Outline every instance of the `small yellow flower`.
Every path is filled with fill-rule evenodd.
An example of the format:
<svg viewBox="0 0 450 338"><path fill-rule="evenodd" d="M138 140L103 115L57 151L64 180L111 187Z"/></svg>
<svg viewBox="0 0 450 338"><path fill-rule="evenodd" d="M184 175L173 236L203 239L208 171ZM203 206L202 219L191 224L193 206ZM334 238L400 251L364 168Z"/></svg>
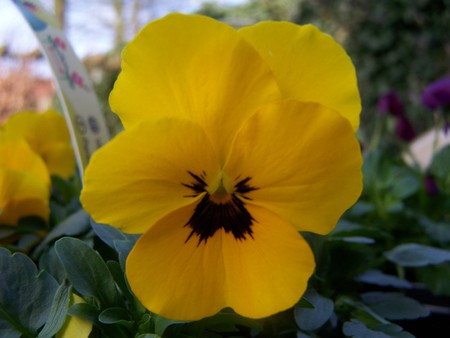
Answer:
<svg viewBox="0 0 450 338"><path fill-rule="evenodd" d="M73 174L75 167L75 158L71 144L70 137L65 120L60 114L53 110L49 110L44 113L28 112L17 113L9 118L3 128L11 134L25 138L33 150L41 156L46 164L51 175L58 175L65 178L69 178Z"/></svg>
<svg viewBox="0 0 450 338"><path fill-rule="evenodd" d="M123 122L125 130L93 156L87 169L81 199L85 208L97 222L107 223L131 233L143 233L127 259L126 274L133 292L148 309L165 317L182 320L193 320L212 315L228 306L243 316L259 318L284 310L294 305L303 294L315 266L313 254L298 230L325 234L332 230L342 213L357 200L362 187L360 147L354 133L359 123L360 101L354 69L348 56L336 42L312 26L299 26L288 23L266 22L237 31L224 24L205 17L174 14L149 24L126 48L123 54L122 72L111 95L110 104Z"/></svg>
<svg viewBox="0 0 450 338"><path fill-rule="evenodd" d="M93 328L93 323L85 319L80 318L75 316L68 315L63 326L60 331L56 334L56 338L88 338ZM78 295L72 293L71 296L71 305L76 304L82 304L86 302Z"/></svg>
<svg viewBox="0 0 450 338"><path fill-rule="evenodd" d="M39 155L35 154L23 139L13 137L1 131L0 134L0 225L4 225L15 226L20 218L28 216L37 216L48 220L49 210L48 202L50 193L50 178L46 167Z"/></svg>

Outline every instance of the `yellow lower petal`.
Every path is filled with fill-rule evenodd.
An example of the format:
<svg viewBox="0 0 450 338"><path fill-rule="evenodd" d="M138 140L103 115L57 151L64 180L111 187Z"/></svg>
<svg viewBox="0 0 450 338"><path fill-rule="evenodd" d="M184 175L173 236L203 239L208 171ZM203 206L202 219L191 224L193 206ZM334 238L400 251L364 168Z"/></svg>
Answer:
<svg viewBox="0 0 450 338"><path fill-rule="evenodd" d="M227 306L226 297L226 280L222 252L222 232L207 240L207 244L199 244L195 237L186 242L191 230L184 226L193 212L193 206L180 209L170 214L158 222L140 238L127 258L126 269L127 278L132 290L140 301L151 311L164 317L179 320L194 320L213 315Z"/></svg>
<svg viewBox="0 0 450 338"><path fill-rule="evenodd" d="M253 239L248 239L244 241L237 241L230 235L225 236L222 244L227 280L227 303L238 313L246 317L257 318L265 317L292 307L301 297L306 290L308 281L314 270L315 266L314 258L310 248L306 242L294 228L266 209L248 206L249 211L256 221L253 227Z"/></svg>
<svg viewBox="0 0 450 338"><path fill-rule="evenodd" d="M255 318L265 317L293 306L302 295L315 266L312 252L306 243L293 227L283 221L274 214L260 208L250 207L250 211L257 221L253 227L253 238L249 237L244 240L236 240L232 234L220 229L205 242L200 243L195 235L188 240L191 229L184 226L193 212L194 206L188 206L172 213L160 221L140 238L128 257L126 267L127 278L132 290L141 302L151 311L168 318L180 320L194 320L213 315L225 307L231 307L238 313L244 316Z"/></svg>

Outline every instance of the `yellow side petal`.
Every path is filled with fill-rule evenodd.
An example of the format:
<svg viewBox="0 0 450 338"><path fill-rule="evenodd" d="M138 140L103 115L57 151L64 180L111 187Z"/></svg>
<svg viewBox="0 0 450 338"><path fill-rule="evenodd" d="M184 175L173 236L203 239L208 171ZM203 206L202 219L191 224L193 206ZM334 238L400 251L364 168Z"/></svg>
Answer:
<svg viewBox="0 0 450 338"><path fill-rule="evenodd" d="M238 134L234 148L224 171L230 180L240 177L251 177L249 184L257 189L247 193L248 203L264 207L276 213L302 231L310 231L322 234L328 233L333 228L344 211L357 201L362 189L362 176L361 172L362 158L359 144L348 121L338 114L322 106L312 103L303 103L290 100L265 107L248 120Z"/></svg>
<svg viewBox="0 0 450 338"><path fill-rule="evenodd" d="M358 129L361 107L360 98L357 86L357 81L354 68L350 59L342 47L329 36L321 32L312 25L301 26L285 22L264 22L239 30L240 35L256 48L269 65L277 79L280 88L285 98L291 98L307 102L316 102L337 111L349 120L354 130Z"/></svg>
<svg viewBox="0 0 450 338"><path fill-rule="evenodd" d="M206 17L195 15L171 14L147 25L124 50L123 55L122 71L110 96L110 103L113 111L119 115L124 126L128 128L142 120L157 116L180 116L194 119L204 126L214 145L222 148L227 146L230 138L243 121L259 106L279 98L280 94L275 80L269 68L256 51L233 29L227 25Z"/></svg>
<svg viewBox="0 0 450 338"><path fill-rule="evenodd" d="M48 167L50 174L55 174L67 178L73 174L75 167L75 159L71 143L69 134L64 117L59 114L56 111L50 110L44 113L28 112L21 112L10 117L4 127L7 132L17 136L23 137L29 144L32 149L41 156Z"/></svg>
<svg viewBox="0 0 450 338"><path fill-rule="evenodd" d="M250 207L250 211L257 221L253 228L253 238L248 237L244 240L236 240L232 234L220 229L204 243L199 243L195 236L187 240L191 230L184 225L192 214L194 207L189 206L174 212L161 220L140 238L127 259L126 272L131 288L141 302L151 311L165 317L180 320L194 320L213 315L225 307L231 307L238 313L244 316L255 318L265 317L293 306L304 292L315 265L311 250L299 234L289 225L273 214L260 208Z"/></svg>
<svg viewBox="0 0 450 338"><path fill-rule="evenodd" d="M186 186L197 183L194 176L202 177L209 186L217 181L219 172L218 160L209 140L200 126L187 120L171 118L157 121L145 121L138 125L121 133L117 137L94 154L86 170L81 199L83 206L97 222L106 223L128 232L143 233L157 220L168 213L185 205L191 204L203 195L195 196L195 191Z"/></svg>
<svg viewBox="0 0 450 338"><path fill-rule="evenodd" d="M32 216L37 216L47 220L49 215L49 191L47 186L36 177L24 172L2 168L0 171L0 208L2 211L0 214L0 224L13 226L17 224L18 220L23 217Z"/></svg>

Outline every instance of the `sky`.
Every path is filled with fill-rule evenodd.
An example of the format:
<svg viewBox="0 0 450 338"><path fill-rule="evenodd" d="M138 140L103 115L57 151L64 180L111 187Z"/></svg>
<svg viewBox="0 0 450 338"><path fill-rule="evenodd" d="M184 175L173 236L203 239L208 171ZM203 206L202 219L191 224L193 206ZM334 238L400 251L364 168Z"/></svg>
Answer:
<svg viewBox="0 0 450 338"><path fill-rule="evenodd" d="M66 34L77 55L81 58L87 55L107 52L112 47L113 37L111 26L114 21L114 12L111 5L112 0L67 0L68 12ZM0 0L0 47L7 45L12 54L24 54L36 50L39 46L31 30L11 0ZM160 17L170 12L192 13L206 0L153 0L154 4L149 12L141 12L141 20L146 21ZM242 3L246 0L215 0L216 4L231 5ZM49 71L45 64L37 67L38 75L47 76ZM42 5L51 11L53 0L41 0ZM125 0L125 4L133 3Z"/></svg>

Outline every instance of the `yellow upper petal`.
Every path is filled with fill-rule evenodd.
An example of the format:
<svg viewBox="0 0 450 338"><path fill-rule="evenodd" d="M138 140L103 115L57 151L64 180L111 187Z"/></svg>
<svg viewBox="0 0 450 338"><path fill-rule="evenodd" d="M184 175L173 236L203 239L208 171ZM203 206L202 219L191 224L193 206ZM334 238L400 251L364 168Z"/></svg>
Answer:
<svg viewBox="0 0 450 338"><path fill-rule="evenodd" d="M185 225L195 208L191 205L175 211L159 221L140 238L128 257L126 267L127 278L132 290L141 302L151 311L165 317L180 320L194 320L213 315L225 307L231 307L238 313L244 316L255 318L265 317L293 306L305 291L308 280L314 269L314 260L311 250L299 234L289 225L273 214L263 209L252 207L249 210L257 221L253 227L253 237L248 237L244 240L237 240L232 234L220 229L204 243L198 243L196 236L187 240L191 229Z"/></svg>
<svg viewBox="0 0 450 338"><path fill-rule="evenodd" d="M50 110L42 114L33 112L24 112L16 114L9 118L4 127L7 132L24 138L28 142L32 149L42 157L48 167L50 174L55 174L67 178L73 174L75 167L75 158L71 144L70 137L64 117L52 110Z"/></svg>
<svg viewBox="0 0 450 338"><path fill-rule="evenodd" d="M129 232L140 233L145 232L157 220L168 213L182 206L192 203L202 196L194 197L194 191L186 186L196 182L194 176L202 177L208 184L215 185L219 172L219 166L215 151L202 128L197 124L183 119L169 118L156 121L147 120L123 132L93 155L86 170L81 199L82 204L97 222L106 223Z"/></svg>
<svg viewBox="0 0 450 338"><path fill-rule="evenodd" d="M239 132L230 157L224 169L229 181L244 177L250 177L249 184L257 189L247 193L248 203L264 207L279 215L300 230L324 234L329 232L336 224L341 214L356 201L362 191L362 175L361 171L362 159L359 143L348 121L335 112L315 103L305 103L290 100L265 107L249 119Z"/></svg>
<svg viewBox="0 0 450 338"><path fill-rule="evenodd" d="M122 71L110 96L110 103L113 111L119 115L124 126L128 128L142 120L156 116L179 116L196 120L204 127L216 148L226 148L238 127L257 107L280 98L280 94L276 81L266 63L252 47L240 37L236 31L227 25L206 17L191 15L172 14L147 25L124 50L123 55Z"/></svg>
<svg viewBox="0 0 450 338"><path fill-rule="evenodd" d="M350 59L342 47L329 36L321 32L312 25L301 26L285 22L264 22L239 30L240 35L248 41L260 54L269 65L277 79L281 91L285 98L292 98L302 101L319 103L336 111L349 120L354 130L358 129L361 107L360 98L357 86L357 81L354 68Z"/></svg>

